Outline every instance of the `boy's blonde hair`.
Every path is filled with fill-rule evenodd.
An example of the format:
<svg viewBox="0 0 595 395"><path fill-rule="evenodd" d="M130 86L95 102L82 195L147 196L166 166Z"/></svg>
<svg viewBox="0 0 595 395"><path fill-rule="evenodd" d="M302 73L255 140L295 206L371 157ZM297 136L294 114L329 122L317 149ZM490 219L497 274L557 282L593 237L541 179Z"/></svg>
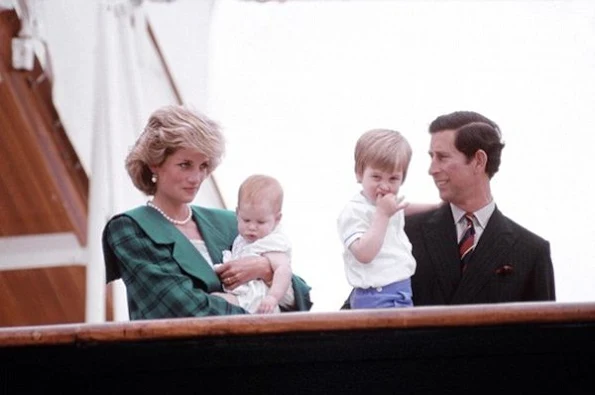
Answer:
<svg viewBox="0 0 595 395"><path fill-rule="evenodd" d="M280 213L282 209L283 199L283 190L281 184L273 177L267 175L257 174L249 177L241 184L238 193L238 207L240 207L241 203L246 201L257 202L264 201L269 202L273 207L275 213Z"/></svg>
<svg viewBox="0 0 595 395"><path fill-rule="evenodd" d="M405 180L412 153L411 147L407 140L397 131L386 129L374 129L366 132L359 138L356 144L354 156L355 162L355 171L358 176L362 176L366 167L373 167L387 172L391 172L398 168L403 171L403 181Z"/></svg>

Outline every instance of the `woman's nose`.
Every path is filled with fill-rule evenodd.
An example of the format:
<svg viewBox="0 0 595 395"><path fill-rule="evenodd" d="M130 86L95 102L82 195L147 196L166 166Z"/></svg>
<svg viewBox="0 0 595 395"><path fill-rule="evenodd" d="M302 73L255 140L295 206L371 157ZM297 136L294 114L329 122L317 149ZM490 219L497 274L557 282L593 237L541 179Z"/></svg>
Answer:
<svg viewBox="0 0 595 395"><path fill-rule="evenodd" d="M189 176L189 181L195 183L200 182L205 178L206 172L204 171L199 171L193 171Z"/></svg>

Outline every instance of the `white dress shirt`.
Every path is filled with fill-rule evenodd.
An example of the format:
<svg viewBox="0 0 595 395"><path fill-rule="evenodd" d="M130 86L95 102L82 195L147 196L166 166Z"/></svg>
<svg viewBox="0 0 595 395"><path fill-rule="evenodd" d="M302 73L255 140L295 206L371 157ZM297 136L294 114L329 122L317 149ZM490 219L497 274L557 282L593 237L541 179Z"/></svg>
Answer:
<svg viewBox="0 0 595 395"><path fill-rule="evenodd" d="M495 203L492 199L490 203L473 213L473 224L475 229L474 248L477 244L491 216L495 209ZM466 220L464 219L466 212L452 203L450 204L454 222L457 230L457 240L459 243L462 238L467 226Z"/></svg>

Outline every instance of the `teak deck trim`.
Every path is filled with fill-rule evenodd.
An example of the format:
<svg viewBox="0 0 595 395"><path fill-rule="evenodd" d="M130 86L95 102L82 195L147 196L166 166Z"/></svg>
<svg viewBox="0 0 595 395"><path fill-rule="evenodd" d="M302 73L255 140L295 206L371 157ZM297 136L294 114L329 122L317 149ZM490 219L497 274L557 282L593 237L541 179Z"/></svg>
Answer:
<svg viewBox="0 0 595 395"><path fill-rule="evenodd" d="M541 302L539 303L523 303L437 307L418 307L402 309L393 309L326 312L300 312L271 315L256 315L148 320L94 324L76 324L4 328L0 328L0 347L10 347L19 346L123 342L132 341L165 340L226 335L251 335L330 331L385 329L403 329L439 327L455 327L563 323L576 323L595 322L595 302L575 303Z"/></svg>

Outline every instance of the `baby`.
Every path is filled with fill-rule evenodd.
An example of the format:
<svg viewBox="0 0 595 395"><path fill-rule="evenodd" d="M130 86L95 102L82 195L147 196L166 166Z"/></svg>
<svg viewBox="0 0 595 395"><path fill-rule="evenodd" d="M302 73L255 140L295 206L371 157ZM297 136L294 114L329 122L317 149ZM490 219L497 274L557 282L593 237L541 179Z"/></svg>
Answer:
<svg viewBox="0 0 595 395"><path fill-rule="evenodd" d="M293 290L291 286L292 271L290 266L291 252L291 244L289 240L282 232L279 225L282 215L283 191L281 185L275 178L264 175L254 175L247 178L240 186L238 196L238 205L236 211L239 235L234 240L231 251L223 251L223 262L250 256L259 255L269 258L273 271L273 277L270 285L261 280L252 280L233 289L229 289L224 286L225 293L213 293L224 298L229 302L238 305L251 313L267 313L280 312L279 304L283 304L286 299L293 300Z"/></svg>

